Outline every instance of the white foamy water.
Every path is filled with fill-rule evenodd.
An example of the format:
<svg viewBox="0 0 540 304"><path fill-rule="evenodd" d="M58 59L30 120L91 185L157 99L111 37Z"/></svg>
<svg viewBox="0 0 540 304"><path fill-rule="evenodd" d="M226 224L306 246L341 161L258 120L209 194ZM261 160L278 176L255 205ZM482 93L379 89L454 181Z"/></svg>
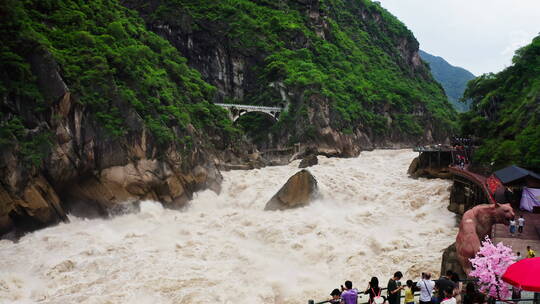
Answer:
<svg viewBox="0 0 540 304"><path fill-rule="evenodd" d="M266 303L306 303L308 299L322 300L327 298L330 291L349 279L359 288L365 288L370 277L378 276L383 286L395 271L401 270L407 278L416 279L421 271L439 271L443 249L453 242L456 232L454 215L447 210L450 182L442 180L413 179L407 178L406 169L416 153L404 150L380 150L371 152L363 152L358 159L331 159L319 156L319 165L309 169L316 178L323 198L306 207L287 211L263 211L265 204L287 179L297 171L298 161L286 166L265 168L257 170L224 172L223 192L219 195L209 191L200 192L185 211L163 209L158 202L142 202L140 212L108 219L86 220L72 217L71 222L28 234L16 243L6 240L0 241L0 303Z"/></svg>

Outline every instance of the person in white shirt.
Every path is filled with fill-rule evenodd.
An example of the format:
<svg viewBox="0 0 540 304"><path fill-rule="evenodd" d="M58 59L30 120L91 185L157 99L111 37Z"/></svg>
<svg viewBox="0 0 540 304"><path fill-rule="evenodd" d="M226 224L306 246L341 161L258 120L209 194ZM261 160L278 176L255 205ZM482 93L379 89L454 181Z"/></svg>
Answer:
<svg viewBox="0 0 540 304"><path fill-rule="evenodd" d="M455 298L453 297L454 289L450 287L445 290L444 291L444 297L442 301L441 300L441 304L456 304L457 302Z"/></svg>
<svg viewBox="0 0 540 304"><path fill-rule="evenodd" d="M513 235L514 237L516 230L516 223L515 218L512 218L509 223L509 231L512 237Z"/></svg>
<svg viewBox="0 0 540 304"><path fill-rule="evenodd" d="M518 221L518 232L521 233L523 232L524 224L525 220L521 214L520 217L517 221Z"/></svg>
<svg viewBox="0 0 540 304"><path fill-rule="evenodd" d="M428 273L422 273L422 279L416 283L416 287L420 289L420 294L419 303L422 304L427 304L431 303L432 294L435 286L435 282L430 279L432 274Z"/></svg>

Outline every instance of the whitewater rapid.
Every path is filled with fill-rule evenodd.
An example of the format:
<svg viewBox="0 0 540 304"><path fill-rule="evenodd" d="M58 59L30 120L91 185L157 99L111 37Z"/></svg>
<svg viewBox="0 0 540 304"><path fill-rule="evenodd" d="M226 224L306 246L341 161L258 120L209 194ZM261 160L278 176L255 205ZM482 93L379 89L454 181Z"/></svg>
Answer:
<svg viewBox="0 0 540 304"><path fill-rule="evenodd" d="M357 158L343 159L319 157L319 165L309 168L317 180L322 198L303 208L283 211L263 211L265 204L290 176L298 171L298 161L283 166L243 171L224 172L223 190L219 196L211 191L198 192L187 209L181 211L164 209L158 202L142 201L140 211L107 219L85 219L70 217L71 222L27 234L17 242L0 240L0 303L276 303L306 303L308 299L322 300L347 279L360 289L365 288L371 276L377 276L384 286L394 271L401 270L407 278L417 279L422 271L438 272L443 249L452 243L457 232L454 215L447 210L450 182L438 179L410 179L405 172L416 154L407 150L378 150L363 153Z"/></svg>

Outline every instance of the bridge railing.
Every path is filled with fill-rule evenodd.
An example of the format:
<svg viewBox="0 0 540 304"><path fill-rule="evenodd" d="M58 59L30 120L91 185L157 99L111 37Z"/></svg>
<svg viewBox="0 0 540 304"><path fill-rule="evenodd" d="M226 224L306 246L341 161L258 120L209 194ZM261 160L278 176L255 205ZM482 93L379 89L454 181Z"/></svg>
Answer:
<svg viewBox="0 0 540 304"><path fill-rule="evenodd" d="M258 106L250 105L234 104L230 104L216 103L214 104L216 105L227 108L231 108L244 109L251 110L270 111L277 111L279 112L283 110L283 108L279 107Z"/></svg>

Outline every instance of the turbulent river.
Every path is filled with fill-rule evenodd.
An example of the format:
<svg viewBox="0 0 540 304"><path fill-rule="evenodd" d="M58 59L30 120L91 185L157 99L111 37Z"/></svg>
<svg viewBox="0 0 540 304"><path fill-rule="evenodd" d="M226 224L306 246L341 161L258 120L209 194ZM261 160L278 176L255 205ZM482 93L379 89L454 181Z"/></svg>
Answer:
<svg viewBox="0 0 540 304"><path fill-rule="evenodd" d="M197 193L186 210L178 211L165 209L157 202L141 202L140 211L107 219L85 219L70 217L71 222L28 234L16 242L0 240L0 303L296 303L307 303L307 299L324 300L331 291L349 278L357 288L365 288L371 276L378 276L383 285L395 271L401 270L407 278L417 279L421 271L438 272L443 249L453 242L456 232L454 215L446 209L449 198L449 181L434 179L409 179L406 173L409 164L416 154L407 150L377 150L363 153L357 158L345 159L319 157L319 164L309 169L317 179L322 198L303 208L283 211L263 211L265 204L297 169L298 161L288 165L247 171L224 172L223 190L220 195L207 191Z"/></svg>

